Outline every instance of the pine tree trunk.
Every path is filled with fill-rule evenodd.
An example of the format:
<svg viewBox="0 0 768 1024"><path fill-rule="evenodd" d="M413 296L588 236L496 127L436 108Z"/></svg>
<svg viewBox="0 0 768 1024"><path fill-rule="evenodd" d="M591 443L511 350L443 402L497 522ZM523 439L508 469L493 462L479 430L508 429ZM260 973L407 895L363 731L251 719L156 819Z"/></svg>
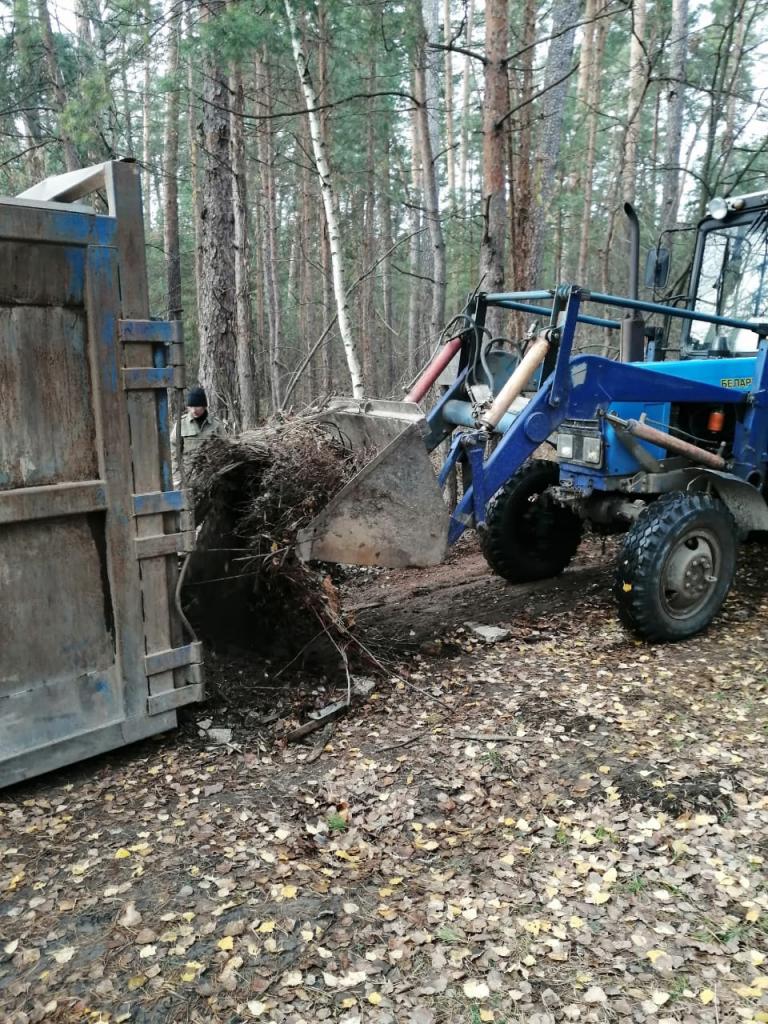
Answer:
<svg viewBox="0 0 768 1024"><path fill-rule="evenodd" d="M282 362L282 322L279 291L277 277L278 258L277 223L277 202L274 171L274 152L272 120L272 90L271 75L265 50L257 60L257 94L260 98L260 111L263 115L258 140L259 165L261 174L261 189L265 211L261 246L267 321L269 332L269 377L273 411L280 407L282 396L281 376Z"/></svg>
<svg viewBox="0 0 768 1024"><path fill-rule="evenodd" d="M501 120L506 112L509 100L508 79L505 60L507 56L509 28L507 0L486 0L486 32L483 110L483 208L484 226L480 256L480 272L482 279L482 289L487 292L501 292L504 286L506 216L505 161L505 130ZM493 336L501 333L502 315L499 310L489 310L487 325Z"/></svg>
<svg viewBox="0 0 768 1024"><path fill-rule="evenodd" d="M45 155L42 128L38 111L38 97L40 90L40 79L38 61L35 52L35 34L29 10L28 0L13 0L12 12L14 29L13 42L18 68L18 83L22 109L20 117L24 127L24 134L21 140L24 150L24 160L30 180L36 182L45 177Z"/></svg>
<svg viewBox="0 0 768 1024"><path fill-rule="evenodd" d="M533 213L533 183L532 167L533 155L532 106L536 27L536 0L525 0L523 15L522 53L518 62L518 87L515 105L520 107L520 122L509 119L510 179L510 204L509 213L510 235L510 264L512 287L516 290L525 290L532 285L528 278L534 218ZM525 330L525 321L521 315L516 318L517 331Z"/></svg>
<svg viewBox="0 0 768 1024"><path fill-rule="evenodd" d="M469 204L468 181L469 127L471 109L470 102L471 58L465 56L462 78L462 119L459 164L459 174L463 208L466 213ZM466 19L465 42L466 48L471 48L474 19L474 0L469 0L467 8Z"/></svg>
<svg viewBox="0 0 768 1024"><path fill-rule="evenodd" d="M383 373L382 377L383 391L382 397L390 396L394 389L396 378L396 354L395 349L396 335L393 319L394 309L393 305L391 257L386 255L382 264L382 308L384 324L382 336L384 348L384 357L382 361ZM384 140L384 155L379 193L381 197L380 208L382 239L385 252L391 252L393 245L392 210L391 193L391 150L390 133L386 132Z"/></svg>
<svg viewBox="0 0 768 1024"><path fill-rule="evenodd" d="M445 84L444 88L445 102L445 138L446 154L448 207L452 208L455 201L456 185L456 167L454 137L454 99L452 51L446 48L445 55ZM452 36L451 5L450 0L443 0L443 34L446 47L450 45Z"/></svg>
<svg viewBox="0 0 768 1024"><path fill-rule="evenodd" d="M163 173L164 186L163 207L164 244L166 268L166 285L168 317L173 320L181 319L182 309L178 194L179 150L179 121L180 101L178 77L179 69L180 15L171 13L169 31L168 73L171 83L168 93L164 136Z"/></svg>
<svg viewBox="0 0 768 1024"><path fill-rule="evenodd" d="M230 78L230 89L232 108L230 117L233 215L234 219L234 260L237 370L241 407L241 429L245 430L255 426L259 418L259 400L252 340L253 324L250 288L250 236L247 179L247 162L244 126L245 100L242 67L238 60L233 66Z"/></svg>
<svg viewBox="0 0 768 1024"><path fill-rule="evenodd" d="M602 79L602 64L608 20L603 17L599 21L593 34L593 48L585 58L588 65L588 79L585 100L587 111L587 133L586 150L583 176L583 208L579 238L579 247L576 280L578 284L585 286L588 281L590 248L590 230L592 218L592 204L594 185L597 135ZM595 15L602 14L604 3L600 0L594 8Z"/></svg>
<svg viewBox="0 0 768 1024"><path fill-rule="evenodd" d="M237 361L234 249L234 226L230 156L230 137L228 81L215 52L209 48L203 62L203 106L200 144L201 174L200 248L202 270L199 291L200 325L200 380L207 392L211 412L229 422L234 429L239 429L242 416ZM225 7L225 0L202 0L200 7L201 21L208 22L221 15Z"/></svg>
<svg viewBox="0 0 768 1024"><path fill-rule="evenodd" d="M83 166L71 136L64 126L63 119L67 101L63 78L57 57L48 8L46 0L37 0L41 35L46 65L53 92L53 96L58 118L58 130L66 168L69 172Z"/></svg>
<svg viewBox="0 0 768 1024"><path fill-rule="evenodd" d="M527 277L531 286L536 286L540 279L544 253L544 240L548 225L547 218L553 205L557 181L557 167L560 155L566 95L568 90L567 75L572 62L576 26L580 17L582 0L559 0L553 11L554 23L561 27L561 33L549 42L544 86L546 90L541 102L541 128L537 149L533 195L535 210L531 251Z"/></svg>
<svg viewBox="0 0 768 1024"><path fill-rule="evenodd" d="M333 184L327 152L327 146L317 112L318 101L303 46L300 39L292 0L283 0L289 26L293 53L307 108L315 162L320 182L330 246L334 291L340 332L350 377L353 397L362 398L364 394L362 370L357 343L352 332L349 314L349 304L346 292L344 260L341 244L337 199Z"/></svg>
<svg viewBox="0 0 768 1024"><path fill-rule="evenodd" d="M202 267L201 263L202 247L201 233L202 213L200 186L200 160L195 103L197 81L195 71L195 62L189 60L187 72L187 101L186 118L192 215L195 241L194 250L194 270L196 309L196 317L199 342L201 317L200 308L200 288L202 277ZM188 0L185 19L187 34L191 36L197 15L196 6L197 0Z"/></svg>
<svg viewBox="0 0 768 1024"><path fill-rule="evenodd" d="M362 224L362 267L365 272L374 265L376 249L375 126L375 113L374 100L369 98L366 131L366 160L365 191ZM361 321L361 336L363 352L363 371L367 393L375 396L379 395L379 386L375 338L377 334L374 322L374 297L375 275L369 274L361 284L360 297ZM374 91L376 76L376 65L372 60L369 65L369 91Z"/></svg>
<svg viewBox="0 0 768 1024"><path fill-rule="evenodd" d="M151 227L151 190L152 184L151 163L152 159L151 148L151 95L152 87L150 46L148 36L145 42L146 52L144 60L142 98L142 162L143 166L142 183L142 188L144 199L144 212L147 229Z"/></svg>
<svg viewBox="0 0 768 1024"><path fill-rule="evenodd" d="M416 372L422 339L421 322L424 289L420 234L422 223L422 201L421 170L418 114L415 106L411 113L411 184L409 198L409 224L411 235L409 254L409 287L407 357L408 376L412 377Z"/></svg>

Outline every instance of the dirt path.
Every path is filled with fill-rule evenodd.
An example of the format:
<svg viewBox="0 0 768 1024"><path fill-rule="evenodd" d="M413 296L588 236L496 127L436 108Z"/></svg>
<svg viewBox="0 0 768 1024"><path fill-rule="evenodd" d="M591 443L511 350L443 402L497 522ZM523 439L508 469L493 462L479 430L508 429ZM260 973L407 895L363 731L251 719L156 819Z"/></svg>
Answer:
<svg viewBox="0 0 768 1024"><path fill-rule="evenodd" d="M208 746L193 734L181 733L0 793L0 1019L4 1022L241 1022L381 1024L553 1024L565 1021L711 1024L768 1019L768 755L768 583L762 548L749 548L723 616L707 635L682 645L650 647L633 641L615 622L594 550L577 571L520 595L484 575L472 550L460 556L446 575L361 576L347 591L368 631L378 624L380 642L416 645L401 680L385 683L319 747L268 748L255 738L238 749ZM489 646L462 628L467 618L509 626L510 639Z"/></svg>

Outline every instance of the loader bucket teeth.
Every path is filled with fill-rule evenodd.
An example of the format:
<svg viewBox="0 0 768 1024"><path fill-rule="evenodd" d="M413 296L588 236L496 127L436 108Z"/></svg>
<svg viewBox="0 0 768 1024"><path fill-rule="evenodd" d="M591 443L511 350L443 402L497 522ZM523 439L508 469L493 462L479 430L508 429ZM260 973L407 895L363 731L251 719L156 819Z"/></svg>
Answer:
<svg viewBox="0 0 768 1024"><path fill-rule="evenodd" d="M424 419L412 422L348 483L313 522L298 535L297 551L303 560L317 560L356 565L375 565L390 568L433 565L442 561L447 551L448 514L423 437Z"/></svg>

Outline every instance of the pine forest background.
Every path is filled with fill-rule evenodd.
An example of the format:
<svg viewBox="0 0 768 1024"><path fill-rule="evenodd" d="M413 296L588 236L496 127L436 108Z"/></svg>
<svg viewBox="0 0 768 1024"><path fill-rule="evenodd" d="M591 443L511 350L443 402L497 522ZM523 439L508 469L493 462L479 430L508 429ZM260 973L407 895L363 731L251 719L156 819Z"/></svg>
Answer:
<svg viewBox="0 0 768 1024"><path fill-rule="evenodd" d="M46 176L118 157L133 157L141 169L154 315L183 318L191 380L198 378L210 391L214 408L235 426L248 426L278 409L297 409L334 392L395 398L432 351L442 328L479 284L488 291L549 287L563 279L611 293L627 290L628 244L622 205L628 199L638 208L644 246L661 242L674 250L669 296L683 290L694 226L711 196L767 189L768 0L376 0L165 0L0 0L0 193L14 195ZM495 334L520 331L512 318L492 323ZM603 339L585 335L581 344L603 346Z"/></svg>

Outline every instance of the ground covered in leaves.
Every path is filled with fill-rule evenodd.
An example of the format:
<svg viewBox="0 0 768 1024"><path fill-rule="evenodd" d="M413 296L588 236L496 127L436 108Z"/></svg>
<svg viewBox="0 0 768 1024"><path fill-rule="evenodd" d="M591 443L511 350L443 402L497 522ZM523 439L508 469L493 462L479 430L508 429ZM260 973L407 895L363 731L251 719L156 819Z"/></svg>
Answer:
<svg viewBox="0 0 768 1024"><path fill-rule="evenodd" d="M397 634L412 647L400 668L332 732L293 747L274 744L274 716L266 710L228 744L211 745L193 728L0 793L0 1018L5 1022L240 1022L382 1024L554 1024L558 1022L768 1022L768 714L768 584L762 547L744 553L738 587L709 634L677 646L648 646L632 640L614 621L598 547L562 579L519 593L474 573L473 551L452 562L455 586L466 596L463 618L508 627L507 639L487 645L447 609L441 622L442 586L446 609L462 607L445 576L367 576L357 588L358 617L380 627L379 650ZM389 583L402 591L395 610L386 603ZM410 602L418 629L408 630L402 604ZM217 661L215 675L222 686L228 664ZM290 670L269 684L291 686Z"/></svg>

